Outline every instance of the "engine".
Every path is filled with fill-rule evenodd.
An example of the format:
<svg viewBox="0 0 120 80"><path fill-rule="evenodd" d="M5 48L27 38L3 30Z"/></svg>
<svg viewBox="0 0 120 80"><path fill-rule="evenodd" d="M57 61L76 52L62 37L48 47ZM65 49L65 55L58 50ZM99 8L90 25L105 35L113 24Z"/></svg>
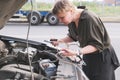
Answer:
<svg viewBox="0 0 120 80"><path fill-rule="evenodd" d="M22 39L8 37L2 36L1 38L0 36L1 41L0 39L0 80L89 80L85 75L83 71L81 70L81 66L77 63L73 61L70 60L70 58L65 57L58 54L59 50L56 50L58 49L46 45L39 42L32 41L28 41L28 45L27 46L26 40Z"/></svg>
<svg viewBox="0 0 120 80"><path fill-rule="evenodd" d="M1 67L0 72L0 79L3 80L10 79L15 80L13 79L18 80L24 79L26 80L30 80L31 78L31 71L30 69L29 58L31 62L31 66L35 79L36 80L40 80L42 78L43 78L42 80L47 80L51 77L49 76L55 76L56 74L58 60L57 62L56 58L51 51L46 49L47 50L41 50L34 47L32 46L34 45L28 45L30 46L26 47L26 44L21 42L9 41L5 42L7 41L0 41L0 69Z"/></svg>

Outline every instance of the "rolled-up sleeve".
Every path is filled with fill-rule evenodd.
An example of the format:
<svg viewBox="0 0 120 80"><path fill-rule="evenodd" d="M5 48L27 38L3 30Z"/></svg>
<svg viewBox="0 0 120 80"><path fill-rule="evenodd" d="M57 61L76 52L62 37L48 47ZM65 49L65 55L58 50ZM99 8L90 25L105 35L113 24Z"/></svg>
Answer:
<svg viewBox="0 0 120 80"><path fill-rule="evenodd" d="M105 29L103 24L98 20L89 19L92 21L88 22L89 27L88 34L88 45L92 45L98 49L99 51L100 52L104 50L105 46L106 42L107 43L105 39L105 36L107 39L107 35L105 35Z"/></svg>

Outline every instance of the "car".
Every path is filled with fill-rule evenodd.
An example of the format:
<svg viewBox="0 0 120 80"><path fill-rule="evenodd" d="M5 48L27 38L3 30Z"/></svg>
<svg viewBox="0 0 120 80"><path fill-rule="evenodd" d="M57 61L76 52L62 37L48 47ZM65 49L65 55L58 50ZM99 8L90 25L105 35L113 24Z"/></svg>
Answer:
<svg viewBox="0 0 120 80"><path fill-rule="evenodd" d="M48 45L44 43L30 40L26 39L23 39L10 36L0 35L0 80L89 80L86 76L82 70L81 66L81 62L82 60L79 55L78 58L80 59L77 61L73 60L69 57L65 57L60 54L60 50L58 48L51 46ZM0 0L0 28L2 29L9 19L13 16L15 12L21 8L25 3L28 0ZM52 43L49 41L48 41L48 42Z"/></svg>

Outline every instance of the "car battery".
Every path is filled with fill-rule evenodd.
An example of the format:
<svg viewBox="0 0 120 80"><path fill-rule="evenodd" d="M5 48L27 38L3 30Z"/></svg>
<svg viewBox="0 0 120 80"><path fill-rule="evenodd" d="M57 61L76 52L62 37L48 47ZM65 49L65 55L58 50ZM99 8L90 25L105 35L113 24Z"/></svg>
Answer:
<svg viewBox="0 0 120 80"><path fill-rule="evenodd" d="M42 59L44 60L40 60L39 65L43 74L47 77L50 78L50 76L55 76L56 72L56 65L49 59Z"/></svg>

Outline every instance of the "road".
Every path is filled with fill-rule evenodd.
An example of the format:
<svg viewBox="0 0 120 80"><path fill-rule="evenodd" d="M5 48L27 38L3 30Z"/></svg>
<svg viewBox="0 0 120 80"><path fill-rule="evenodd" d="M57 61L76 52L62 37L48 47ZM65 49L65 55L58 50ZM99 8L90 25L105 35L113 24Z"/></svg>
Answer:
<svg viewBox="0 0 120 80"><path fill-rule="evenodd" d="M44 23L42 24L41 24L37 26L31 26L30 28L29 39L32 40L42 42L44 42L44 40L49 40L51 38L60 38L64 37L67 33L68 28L62 24L61 24L57 26L49 26L48 24ZM25 38L25 40L27 35L28 29L28 23L7 23L3 29L1 31L0 29L0 34L10 36L22 38ZM120 23L104 23L109 34L111 39L111 41L114 47L116 52L119 59L120 61L120 53L119 55L120 51ZM120 75L119 77L120 71L120 67L115 71L117 80L120 80Z"/></svg>

